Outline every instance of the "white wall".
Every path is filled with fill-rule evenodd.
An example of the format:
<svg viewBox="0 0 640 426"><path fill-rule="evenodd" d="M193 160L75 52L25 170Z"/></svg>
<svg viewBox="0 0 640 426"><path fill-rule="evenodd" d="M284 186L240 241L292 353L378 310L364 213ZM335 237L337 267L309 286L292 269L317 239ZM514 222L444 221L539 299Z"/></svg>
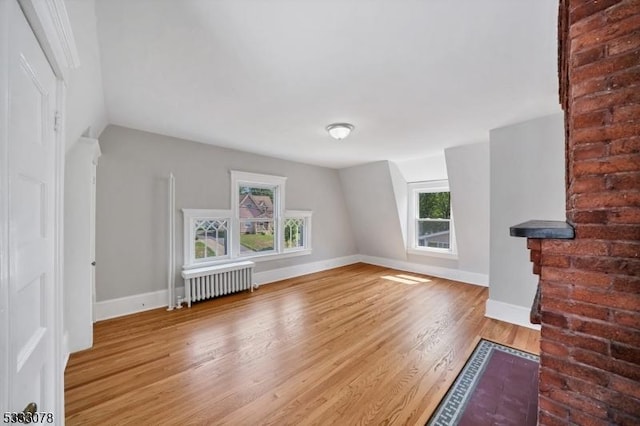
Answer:
<svg viewBox="0 0 640 426"><path fill-rule="evenodd" d="M509 235L509 227L531 219L556 220L565 221L565 191L564 134L563 114L560 113L493 130L490 133L490 160L491 164L490 183L490 279L489 300L487 304L487 315L516 323L528 324L528 314L535 294L538 278L533 273L525 238L516 238Z"/></svg>
<svg viewBox="0 0 640 426"><path fill-rule="evenodd" d="M66 146L68 150L82 136L98 137L108 122L104 98L101 69L100 53L97 36L97 27L94 0L65 0L67 10L80 58L80 68L70 70L66 95ZM87 128L91 128L91 134L85 134Z"/></svg>
<svg viewBox="0 0 640 426"><path fill-rule="evenodd" d="M402 161L397 161L396 163L406 182L417 182L437 180L444 180L448 178L444 151L441 154L425 157Z"/></svg>
<svg viewBox="0 0 640 426"><path fill-rule="evenodd" d="M92 204L93 200L93 181L95 170L95 163L100 153L97 139L81 138L79 142L73 145L66 153L65 181L64 284L64 315L65 331L68 336L68 348L71 353L92 347L93 335L93 267L91 263L94 259L93 221L91 217L94 212Z"/></svg>
<svg viewBox="0 0 640 426"><path fill-rule="evenodd" d="M97 206L96 299L102 301L164 290L167 285L167 180L170 172L174 173L176 180L176 284L181 286L182 244L183 217L180 210L186 208L230 209L230 170L286 176L286 210L313 210L312 236L313 254L304 256L257 263L255 273L259 273L353 255L357 253L338 172L332 169L302 164L213 146L117 126L108 126L100 137L102 153L98 166L97 187Z"/></svg>
<svg viewBox="0 0 640 426"><path fill-rule="evenodd" d="M489 142L456 147L445 150L455 228L459 261L458 269L489 275L489 254L490 170Z"/></svg>

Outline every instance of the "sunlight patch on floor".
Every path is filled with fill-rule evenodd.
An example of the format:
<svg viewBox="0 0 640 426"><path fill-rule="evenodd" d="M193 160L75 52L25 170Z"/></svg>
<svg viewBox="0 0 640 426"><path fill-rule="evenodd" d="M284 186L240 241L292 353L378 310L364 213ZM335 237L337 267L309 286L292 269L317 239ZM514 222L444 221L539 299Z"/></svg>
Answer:
<svg viewBox="0 0 640 426"><path fill-rule="evenodd" d="M416 284L430 282L431 280L424 278L410 275L402 274L395 275L390 275L382 276L381 278L388 280L405 284L410 285L414 285Z"/></svg>

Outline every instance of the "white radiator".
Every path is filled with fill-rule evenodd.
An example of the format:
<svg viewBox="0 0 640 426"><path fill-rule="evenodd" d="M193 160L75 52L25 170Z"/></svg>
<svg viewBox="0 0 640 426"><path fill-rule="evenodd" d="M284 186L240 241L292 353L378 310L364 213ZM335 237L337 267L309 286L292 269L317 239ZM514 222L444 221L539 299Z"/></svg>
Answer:
<svg viewBox="0 0 640 426"><path fill-rule="evenodd" d="M258 286L253 286L253 274L254 262L248 261L243 261L194 269L182 270L182 276L185 281L185 297L188 307L194 302L228 294L244 290L252 290Z"/></svg>

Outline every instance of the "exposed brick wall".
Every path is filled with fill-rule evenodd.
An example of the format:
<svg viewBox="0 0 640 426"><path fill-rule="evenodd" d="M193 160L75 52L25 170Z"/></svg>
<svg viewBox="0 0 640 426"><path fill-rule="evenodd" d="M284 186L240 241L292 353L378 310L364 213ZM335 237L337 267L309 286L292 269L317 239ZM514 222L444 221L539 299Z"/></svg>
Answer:
<svg viewBox="0 0 640 426"><path fill-rule="evenodd" d="M572 240L542 240L529 246L535 249L532 258L540 275L542 323L539 422L543 425L611 425L640 425L640 0L561 0L559 22L560 96L566 115L567 151L567 219L576 229L576 238Z"/></svg>

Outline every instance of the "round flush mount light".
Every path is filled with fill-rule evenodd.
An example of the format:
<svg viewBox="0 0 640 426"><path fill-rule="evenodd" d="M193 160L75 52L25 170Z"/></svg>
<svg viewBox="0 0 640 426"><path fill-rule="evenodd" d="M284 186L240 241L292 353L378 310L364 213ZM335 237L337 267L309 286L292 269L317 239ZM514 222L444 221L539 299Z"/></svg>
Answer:
<svg viewBox="0 0 640 426"><path fill-rule="evenodd" d="M351 124L347 123L334 123L327 126L326 129L330 135L337 140L341 140L347 137L355 127Z"/></svg>

